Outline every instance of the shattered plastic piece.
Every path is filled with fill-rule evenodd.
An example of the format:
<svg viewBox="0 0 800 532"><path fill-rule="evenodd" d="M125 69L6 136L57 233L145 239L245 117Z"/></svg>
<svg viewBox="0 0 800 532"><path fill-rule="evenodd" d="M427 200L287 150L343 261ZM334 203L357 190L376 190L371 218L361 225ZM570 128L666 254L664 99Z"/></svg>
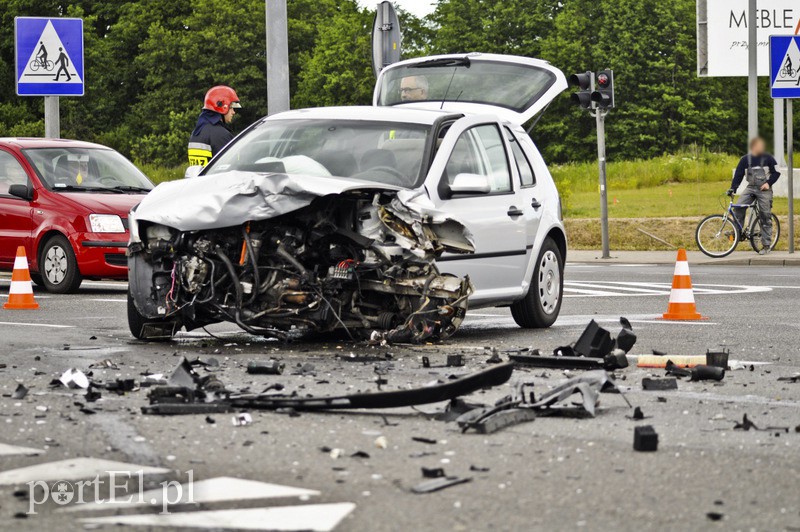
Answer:
<svg viewBox="0 0 800 532"><path fill-rule="evenodd" d="M445 473L443 468L428 468L422 467L421 469L423 478L438 478L445 477Z"/></svg>
<svg viewBox="0 0 800 532"><path fill-rule="evenodd" d="M564 346L558 347L554 349L553 354L554 356L565 357L576 357L578 356L575 351L572 344ZM537 351L539 350L534 350Z"/></svg>
<svg viewBox="0 0 800 532"><path fill-rule="evenodd" d="M195 387L199 378L199 377L187 359L184 356L181 361L170 376L168 381L170 386Z"/></svg>
<svg viewBox="0 0 800 532"><path fill-rule="evenodd" d="M645 419L645 416L643 412L639 406L635 407L633 415L629 417L634 420L641 420Z"/></svg>
<svg viewBox="0 0 800 532"><path fill-rule="evenodd" d="M469 477L460 478L458 477L441 477L421 482L412 488L412 492L418 494L422 494L434 492L460 484L469 482L473 479Z"/></svg>
<svg viewBox="0 0 800 532"><path fill-rule="evenodd" d="M642 425L634 428L634 440L633 447L635 451L650 452L657 451L658 445L658 435L651 425Z"/></svg>
<svg viewBox="0 0 800 532"><path fill-rule="evenodd" d="M720 512L707 512L706 515L709 520L714 521L719 521L723 519L724 518L724 514Z"/></svg>
<svg viewBox="0 0 800 532"><path fill-rule="evenodd" d="M665 368L668 374L683 377L683 376L690 377L691 381L713 380L718 381L724 380L725 372L725 368L706 365L699 365L689 369L677 367L671 360L668 360Z"/></svg>
<svg viewBox="0 0 800 532"><path fill-rule="evenodd" d="M603 370L595 370L574 378L568 379L542 395L536 402L532 396L528 398L521 386L515 397L502 401L493 407L479 408L465 413L456 420L463 433L471 429L479 433L490 433L515 423L534 420L537 415L587 415L593 417L600 393L606 391L619 391L610 375ZM577 393L582 396L582 404L578 406L557 406Z"/></svg>
<svg viewBox="0 0 800 532"><path fill-rule="evenodd" d="M602 358L609 354L613 348L614 342L609 331L601 327L592 319L572 349L578 354L587 357Z"/></svg>
<svg viewBox="0 0 800 532"><path fill-rule="evenodd" d="M429 357L425 356L422 357L422 362L423 368L430 368L431 366Z"/></svg>
<svg viewBox="0 0 800 532"><path fill-rule="evenodd" d="M355 458L360 458L369 459L370 455L367 453L363 451L356 451L350 455L350 457Z"/></svg>
<svg viewBox="0 0 800 532"><path fill-rule="evenodd" d="M551 356L531 355L509 354L509 359L517 365L542 368L567 369L603 369L603 361L595 358L589 358L581 356Z"/></svg>
<svg viewBox="0 0 800 532"><path fill-rule="evenodd" d="M243 426L248 425L252 423L252 416L248 413L241 413L236 415L232 417L232 422L234 426Z"/></svg>
<svg viewBox="0 0 800 532"><path fill-rule="evenodd" d="M375 439L374 444L376 448L382 449L386 449L388 446L388 441L386 437L384 436L379 436L379 437Z"/></svg>
<svg viewBox="0 0 800 532"><path fill-rule="evenodd" d="M743 416L742 422L736 422L733 430L742 430L747 431L751 430L767 432L789 432L789 427L779 427L773 426L762 428L760 428L753 423L748 417L746 413Z"/></svg>
<svg viewBox="0 0 800 532"><path fill-rule="evenodd" d="M616 339L616 347L621 350L626 354L632 349L636 342L637 338L628 319L621 316L620 321L622 328Z"/></svg>
<svg viewBox="0 0 800 532"><path fill-rule="evenodd" d="M453 355L447 355L447 361L446 363L447 367L461 367L465 365L465 360L463 354L455 354Z"/></svg>
<svg viewBox="0 0 800 532"><path fill-rule="evenodd" d="M283 362L276 360L271 360L267 361L252 361L247 364L247 373L252 374L266 374L279 375L283 373L285 366Z"/></svg>
<svg viewBox="0 0 800 532"><path fill-rule="evenodd" d="M101 393L96 391L96 389L91 385L87 390L85 396L84 394L84 399L88 402L95 402L101 398Z"/></svg>
<svg viewBox="0 0 800 532"><path fill-rule="evenodd" d="M24 399L28 393L28 389L23 384L19 384L11 396L12 399L19 400Z"/></svg>
<svg viewBox="0 0 800 532"><path fill-rule="evenodd" d="M485 360L487 364L495 364L502 363L503 361L498 352L496 348L492 348L492 354L489 359Z"/></svg>
<svg viewBox="0 0 800 532"><path fill-rule="evenodd" d="M437 444L438 442L437 440L429 438L415 436L411 438L414 441L427 444Z"/></svg>
<svg viewBox="0 0 800 532"><path fill-rule="evenodd" d="M202 401L200 397L192 394L192 390L177 389L180 394L189 393L193 395L175 402L173 391L167 390L162 394L157 387L150 392L150 406L141 407L144 414L176 414L207 413L237 409L275 410L282 409L292 409L299 411L327 410L360 408L369 409L393 408L428 404L450 400L486 388L503 384L509 380L513 371L513 364L505 363L444 383L415 389L385 392L365 393L328 397L296 397L255 394L230 394L210 402Z"/></svg>
<svg viewBox="0 0 800 532"><path fill-rule="evenodd" d="M473 465L470 466L470 471L477 472L489 472L491 468L486 467L482 467Z"/></svg>
<svg viewBox="0 0 800 532"><path fill-rule="evenodd" d="M728 349L724 349L721 351L713 351L707 350L706 357L706 365L713 366L725 369L728 369L729 361L729 356L730 352Z"/></svg>
<svg viewBox="0 0 800 532"><path fill-rule="evenodd" d="M678 390L677 379L673 377L663 378L652 378L646 377L642 379L642 386L644 390L651 391L655 391Z"/></svg>
<svg viewBox="0 0 800 532"><path fill-rule="evenodd" d="M788 377L779 377L777 380L779 381L796 383L800 382L800 374Z"/></svg>
<svg viewBox="0 0 800 532"><path fill-rule="evenodd" d="M68 388L75 389L87 389L89 386L89 381L84 373L74 368L70 368L63 373L59 380L62 384Z"/></svg>
<svg viewBox="0 0 800 532"><path fill-rule="evenodd" d="M614 349L612 352L604 357L604 369L611 371L625 368L629 365L625 350L621 349Z"/></svg>

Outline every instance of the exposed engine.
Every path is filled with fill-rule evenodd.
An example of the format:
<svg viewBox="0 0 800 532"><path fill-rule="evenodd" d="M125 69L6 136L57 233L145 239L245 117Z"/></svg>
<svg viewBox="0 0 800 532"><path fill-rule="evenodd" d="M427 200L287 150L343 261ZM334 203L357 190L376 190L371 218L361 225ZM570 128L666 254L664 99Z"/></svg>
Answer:
<svg viewBox="0 0 800 532"><path fill-rule="evenodd" d="M472 288L468 279L439 273L433 260L444 251L465 252L469 249L448 247L444 233L432 223L408 209L392 192L362 192L319 197L304 208L272 218L221 229L179 231L159 224L140 221L138 229L140 240L130 246L131 292L138 312L152 324L144 324L140 337L163 335L159 323L191 329L222 321L234 322L250 333L281 338L309 332L342 331L354 338L376 335L390 342L417 342L447 338L455 332L463 320Z"/></svg>

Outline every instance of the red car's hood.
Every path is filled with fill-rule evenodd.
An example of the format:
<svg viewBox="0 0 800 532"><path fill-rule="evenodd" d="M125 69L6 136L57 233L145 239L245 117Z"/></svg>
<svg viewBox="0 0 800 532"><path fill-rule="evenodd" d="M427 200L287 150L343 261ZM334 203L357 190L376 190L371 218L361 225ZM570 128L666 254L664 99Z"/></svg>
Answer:
<svg viewBox="0 0 800 532"><path fill-rule="evenodd" d="M75 193L53 193L58 196L96 214L116 214L126 219L129 212L133 207L141 202L145 195L143 194L119 194L97 193L88 193L79 192Z"/></svg>

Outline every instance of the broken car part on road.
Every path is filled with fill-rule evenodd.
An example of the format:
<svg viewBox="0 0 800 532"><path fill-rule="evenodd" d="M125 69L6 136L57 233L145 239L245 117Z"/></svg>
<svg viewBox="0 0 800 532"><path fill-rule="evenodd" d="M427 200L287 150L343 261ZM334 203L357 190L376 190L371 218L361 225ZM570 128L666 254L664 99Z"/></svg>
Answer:
<svg viewBox="0 0 800 532"><path fill-rule="evenodd" d="M380 184L348 179L288 175L276 166L273 173L230 172L222 179L216 175L160 184L130 216L131 243L129 247L130 286L129 323L132 334L141 339L168 338L182 326L191 330L222 321L233 322L249 333L287 339L291 333L342 331L367 337L372 330L381 330L388 342L418 342L448 338L462 323L472 289L469 279L439 273L434 260L442 253L473 253L472 237L462 224L434 209L420 193Z"/></svg>
<svg viewBox="0 0 800 532"><path fill-rule="evenodd" d="M501 385L509 380L513 371L513 363L502 364L440 384L409 390L357 394L329 397L298 397L258 394L235 394L216 388L210 390L204 389L202 383L195 381L195 386L169 386L152 388L149 393L150 405L142 408L143 413L167 415L228 412L243 410L277 410L316 411L350 409L378 409L414 406L447 401L472 393L481 389Z"/></svg>

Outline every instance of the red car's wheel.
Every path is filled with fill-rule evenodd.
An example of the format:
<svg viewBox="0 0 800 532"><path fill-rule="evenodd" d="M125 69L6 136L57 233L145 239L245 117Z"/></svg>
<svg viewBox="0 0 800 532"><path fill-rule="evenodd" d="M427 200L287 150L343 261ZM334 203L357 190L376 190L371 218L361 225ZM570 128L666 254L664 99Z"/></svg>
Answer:
<svg viewBox="0 0 800 532"><path fill-rule="evenodd" d="M39 260L41 278L45 288L50 292L57 293L74 293L80 287L82 280L75 254L68 240L63 235L56 235L51 237L46 241L41 250Z"/></svg>

